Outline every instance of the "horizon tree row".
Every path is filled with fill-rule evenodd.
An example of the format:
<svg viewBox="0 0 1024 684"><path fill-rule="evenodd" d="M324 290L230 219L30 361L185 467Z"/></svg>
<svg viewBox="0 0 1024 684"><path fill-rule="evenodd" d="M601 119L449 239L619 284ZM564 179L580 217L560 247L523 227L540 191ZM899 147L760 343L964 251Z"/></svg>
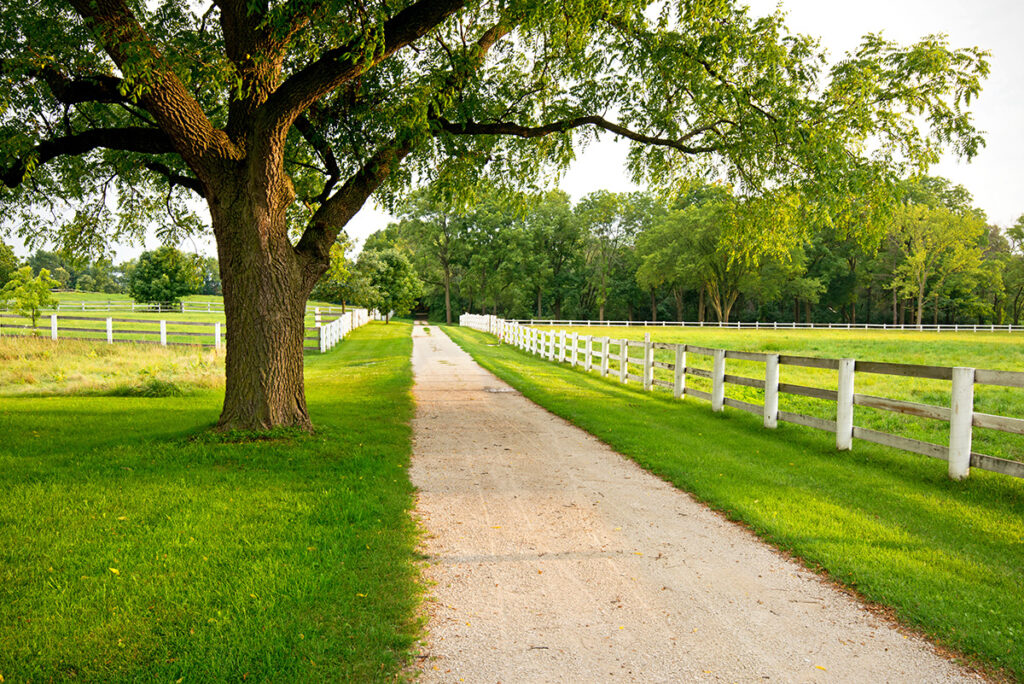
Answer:
<svg viewBox="0 0 1024 684"><path fill-rule="evenodd" d="M896 202L879 212L871 194L851 199L839 213L785 189L746 198L724 184L689 183L671 199L650 193L594 192L574 204L560 190L533 195L495 191L482 194L472 209L459 211L431 190L417 192L402 209L401 219L367 238L364 250L395 248L407 252L425 286L422 303L433 319L450 321L462 311L499 314L505 317L604 320L766 320L811 322L936 323L970 322L1019 324L1024 310L1024 216L1009 228L990 225L967 191L944 179L924 176L902 182Z"/></svg>

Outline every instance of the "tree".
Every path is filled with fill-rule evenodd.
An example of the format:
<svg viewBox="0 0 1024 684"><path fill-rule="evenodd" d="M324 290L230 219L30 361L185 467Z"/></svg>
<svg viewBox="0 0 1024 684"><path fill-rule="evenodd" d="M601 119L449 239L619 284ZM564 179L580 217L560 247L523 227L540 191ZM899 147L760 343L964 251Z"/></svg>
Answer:
<svg viewBox="0 0 1024 684"><path fill-rule="evenodd" d="M83 292L95 292L97 291L95 279L86 273L78 278L77 287L76 289Z"/></svg>
<svg viewBox="0 0 1024 684"><path fill-rule="evenodd" d="M0 122L0 175L6 212L19 211L19 230L27 240L53 236L60 244L102 252L113 233L141 238L149 221L159 221L166 241L204 229L190 212L187 192L206 202L221 267L227 325L226 390L220 428L310 427L302 378L305 300L329 265L331 244L373 193L390 208L413 180L435 180L447 199L471 201L470 189L485 177L510 186L567 166L577 148L603 132L631 142L630 168L636 178L667 183L714 160L730 178L748 185L806 183L828 196L875 181L885 184L908 167L922 168L946 145L968 158L983 144L966 108L989 69L985 51L951 49L937 36L904 48L875 35L825 75L822 52L812 37L788 34L781 13L758 19L730 0L673 2L654 13L642 1L408 0L372 5L338 0L312 3L299 0L130 3L125 0L5 1L0 9L0 77L6 102ZM48 220L52 207L66 209L64 221L52 229Z"/></svg>
<svg viewBox="0 0 1024 684"><path fill-rule="evenodd" d="M343 234L331 248L331 261L328 269L312 292L312 296L317 299L340 303L342 304L342 311L344 314L346 302L353 300L355 294L353 264L347 253L352 247L352 242Z"/></svg>
<svg viewBox="0 0 1024 684"><path fill-rule="evenodd" d="M944 207L930 207L923 205L912 205L901 210L895 223L903 260L897 269L897 282L905 295L914 297L916 301L915 324L921 326L923 319L924 302L929 281L938 306L937 300L948 278L954 274L963 274L980 269L982 256L980 242L985 229L984 222L977 216L956 214Z"/></svg>
<svg viewBox="0 0 1024 684"><path fill-rule="evenodd" d="M18 268L19 262L12 248L0 241L0 288L7 283Z"/></svg>
<svg viewBox="0 0 1024 684"><path fill-rule="evenodd" d="M406 236L412 248L418 275L425 281L443 289L446 324L452 324L452 285L465 248L465 218L429 192L418 192L412 196L403 208L403 221L398 227L399 232Z"/></svg>
<svg viewBox="0 0 1024 684"><path fill-rule="evenodd" d="M172 305L178 303L181 297L194 293L200 284L194 261L188 256L169 246L163 246L153 251L145 252L141 255L129 281L129 294L136 301Z"/></svg>
<svg viewBox="0 0 1024 684"><path fill-rule="evenodd" d="M382 250L362 251L358 261L358 269L365 274L371 288L372 300L368 302L384 314L387 323L392 313L401 315L409 313L422 292L422 286L406 254L394 247Z"/></svg>
<svg viewBox="0 0 1024 684"><path fill-rule="evenodd" d="M57 301L53 296L51 290L60 284L50 278L49 271L44 268L34 278L31 266L25 266L14 273L12 277L0 291L0 301L10 302L14 311L31 319L33 334L37 334L35 330L40 311L45 308L51 308L57 306Z"/></svg>
<svg viewBox="0 0 1024 684"><path fill-rule="evenodd" d="M219 271L219 265L216 258L212 257L204 257L197 254L193 256L200 283L198 287L197 293L205 295L222 295L222 289Z"/></svg>
<svg viewBox="0 0 1024 684"><path fill-rule="evenodd" d="M62 267L58 267L52 272L52 276L55 281L58 282L58 287L65 289L68 288L71 281L71 275L67 270Z"/></svg>

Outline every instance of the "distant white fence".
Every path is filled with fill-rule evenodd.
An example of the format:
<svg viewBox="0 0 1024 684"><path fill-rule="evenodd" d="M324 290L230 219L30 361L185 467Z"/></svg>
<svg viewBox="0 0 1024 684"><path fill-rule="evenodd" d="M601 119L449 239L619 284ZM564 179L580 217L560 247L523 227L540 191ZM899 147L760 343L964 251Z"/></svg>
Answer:
<svg viewBox="0 0 1024 684"><path fill-rule="evenodd" d="M338 344L349 332L367 323L370 319L370 313L365 309L352 309L334 320L325 324L318 325L318 337L319 349L322 354L328 351ZM379 317L374 319L379 320Z"/></svg>
<svg viewBox="0 0 1024 684"><path fill-rule="evenodd" d="M837 330L850 329L910 331L954 332L1024 332L1024 326L1017 325L967 324L921 324L817 323L783 322L727 322L709 321L705 322L655 321L607 321L556 319L509 319L523 325L578 326L607 326L611 327L628 326L651 327L693 327L766 330L771 329L833 329Z"/></svg>
<svg viewBox="0 0 1024 684"><path fill-rule="evenodd" d="M201 346L221 349L226 332L224 322L217 321L154 320L88 316L75 316L54 313L40 318L40 324L33 328L28 318L14 314L0 314L0 335L20 336L44 332L51 340L66 339L109 343L120 342L156 344L163 346ZM346 313L326 323L322 323L322 314L315 313L315 327L306 329L305 342L316 342L316 347L307 349L325 352L337 345L350 332L371 320L380 320L379 314L362 309L349 309Z"/></svg>
<svg viewBox="0 0 1024 684"><path fill-rule="evenodd" d="M460 317L461 325L498 336L502 341L551 361L566 362L573 366L582 365L587 372L597 370L603 378L616 370L621 382L639 381L648 392L656 386L670 389L676 398L691 396L710 401L713 411L722 411L725 405L763 417L765 428L775 428L780 420L834 433L838 450L850 450L855 438L948 461L949 478L960 480L967 477L971 466L1024 479L1024 463L971 452L973 426L1024 435L1024 419L974 412L974 388L976 384L1024 388L1024 372L857 361L851 358L834 359L714 349L686 344L653 343L648 332L643 341L579 335L561 330L543 330L490 316L466 314ZM855 372L952 381L950 406L937 406L855 393ZM854 405L949 422L949 446L944 446L853 425ZM836 370L838 390L779 383L779 367L786 365ZM780 392L836 402L835 421L778 409ZM727 359L761 362L765 364L764 379L725 374ZM726 383L763 389L764 404L756 404L725 397ZM709 356L714 360L711 370L686 365L687 354ZM709 379L713 385L710 393L685 386L687 375ZM655 349L674 351L674 364L654 360ZM673 372L673 381L660 380L653 375L656 368ZM643 350L641 359L629 356L630 348ZM630 363L640 374L630 372Z"/></svg>
<svg viewBox="0 0 1024 684"><path fill-rule="evenodd" d="M142 303L124 300L84 300L59 302L55 308L47 308L43 311L121 311L163 313L224 313L223 302L185 301L172 305L153 303ZM331 305L325 306L307 305L307 313L323 313L332 314L347 311L350 307L335 306ZM0 310L8 311L8 303L0 300Z"/></svg>

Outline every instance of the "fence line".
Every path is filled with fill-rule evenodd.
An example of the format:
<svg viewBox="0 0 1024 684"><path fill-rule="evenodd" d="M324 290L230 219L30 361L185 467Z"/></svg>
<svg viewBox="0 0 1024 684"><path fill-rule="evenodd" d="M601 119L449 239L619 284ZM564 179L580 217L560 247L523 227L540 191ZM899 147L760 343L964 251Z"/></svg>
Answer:
<svg viewBox="0 0 1024 684"><path fill-rule="evenodd" d="M844 323L755 322L683 321L603 321L567 319L507 319L522 325L548 325L586 327L693 327L766 330L775 329L805 329L818 330L823 329L842 330L849 329L950 332L1024 332L1024 325L964 324L890 324Z"/></svg>
<svg viewBox="0 0 1024 684"><path fill-rule="evenodd" d="M200 346L221 349L226 332L224 323L220 321L206 322L159 319L159 321L121 318L59 315L55 313L40 318L49 322L44 325L18 325L4 324L4 319L31 320L26 317L14 314L0 314L0 334L24 335L25 331L47 331L51 340L68 339L108 343L121 342L156 344L163 346ZM323 322L321 313L315 313L315 328L306 328L306 332L315 331L314 335L304 335L304 341L315 341L320 352L326 352L338 344L348 333L372 320L380 320L379 312L362 309L350 309L346 313L328 322ZM86 327L82 324L75 325L75 321L104 322L106 327ZM168 326L194 328L206 328L205 332L186 330L168 330ZM170 342L167 338L197 338L196 342ZM114 323L134 324L134 328L115 328ZM150 339L125 339L125 335L136 336L146 336ZM72 321L72 326L61 326L58 321ZM68 333L88 333L94 336L63 334ZM120 339L115 338L115 332L121 335ZM7 334L6 329L14 329ZM154 322L158 327L153 329Z"/></svg>
<svg viewBox="0 0 1024 684"><path fill-rule="evenodd" d="M178 304L143 303L121 300L100 300L92 301L85 300L70 302L59 302L55 308L47 307L42 310L47 312L74 311L123 311L157 313L224 313L224 307L222 302L183 301ZM342 313L352 307L307 305L306 313L325 313L329 314ZM9 311L9 304L5 301L0 301L0 310Z"/></svg>
<svg viewBox="0 0 1024 684"><path fill-rule="evenodd" d="M562 330L543 330L493 316L466 314L460 317L460 325L498 336L500 340L548 360L583 366L591 372L597 359L601 377L610 375L610 360L617 361L620 382L638 381L647 392L656 386L671 390L677 399L690 396L709 401L716 412L727 406L762 416L764 428L775 429L780 420L834 433L838 450L850 450L855 438L947 461L949 478L959 480L968 477L971 466L1024 479L1024 463L971 451L973 426L1024 435L1024 419L974 412L974 388L976 384L1024 388L1024 372L857 361L851 358L835 359L709 348L695 345L652 342L648 332L643 341L579 335ZM855 393L855 372L951 381L951 402L945 407ZM949 422L949 446L945 446L854 425L854 405ZM837 374L837 391L780 382L779 367L786 365L834 370ZM778 409L779 393L803 396L836 402L835 421ZM726 374L727 359L765 363L764 379ZM763 389L764 404L755 404L724 396L726 383ZM706 378L713 384L711 393L687 387L686 376ZM712 357L712 370L687 365L687 354ZM675 351L674 364L654 360L655 349ZM673 372L673 382L654 378L655 367ZM630 349L642 349L642 358L630 357ZM630 372L630 364L643 369L640 375ZM618 353L613 355L612 346L618 346Z"/></svg>

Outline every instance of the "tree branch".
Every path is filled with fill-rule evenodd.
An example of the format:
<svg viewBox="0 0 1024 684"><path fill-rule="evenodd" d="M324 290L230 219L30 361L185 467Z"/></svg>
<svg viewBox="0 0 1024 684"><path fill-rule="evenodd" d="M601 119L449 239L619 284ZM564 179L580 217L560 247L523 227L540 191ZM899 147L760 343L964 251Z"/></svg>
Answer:
<svg viewBox="0 0 1024 684"><path fill-rule="evenodd" d="M268 99L264 107L268 132L286 131L300 114L324 95L379 63L427 33L464 6L466 0L419 0L383 23L383 48L369 55L364 55L364 48L359 44L353 43L327 51L318 59L288 78Z"/></svg>
<svg viewBox="0 0 1024 684"><path fill-rule="evenodd" d="M442 130L453 135L507 135L525 138L543 137L555 133L565 132L583 126L592 125L643 144L673 148L687 154L697 154L722 151L719 147L711 145L688 146L683 141L702 131L690 132L680 140L651 136L636 132L598 116L583 116L532 127L506 122L484 124L471 121L456 123L450 122L442 118L435 119Z"/></svg>
<svg viewBox="0 0 1024 684"><path fill-rule="evenodd" d="M10 188L16 187L22 183L29 169L36 166L40 166L59 156L78 156L100 148L150 154L172 153L176 151L168 136L162 130L140 127L96 129L76 134L53 138L42 142L7 169L0 169L0 182Z"/></svg>
<svg viewBox="0 0 1024 684"><path fill-rule="evenodd" d="M325 164L327 175L323 189L314 201L321 204L329 198L334 187L340 179L341 173L338 163L332 148L326 139L313 125L307 116L303 114L296 119L294 126L311 147L315 150Z"/></svg>
<svg viewBox="0 0 1024 684"><path fill-rule="evenodd" d="M306 269L315 282L326 267L330 248L340 231L362 207L370 196L396 168L412 149L412 143L392 141L390 145L379 149L357 173L347 180L337 192L323 203L315 213L295 249L298 254L306 257Z"/></svg>
<svg viewBox="0 0 1024 684"><path fill-rule="evenodd" d="M209 168L208 162L212 151L220 158L236 158L240 155L223 132L215 129L198 103L171 69L167 68L161 55L124 0L68 0L96 35L98 42L121 69L135 74L140 86L139 103L154 116L159 126L173 142L176 150L190 167L198 173ZM140 61L148 63L146 71L138 74Z"/></svg>
<svg viewBox="0 0 1024 684"><path fill-rule="evenodd" d="M160 162L153 160L148 160L142 163L146 168L164 177L168 180L170 187L178 186L190 189L201 197L205 198L205 188L199 180L193 177L174 172L171 168Z"/></svg>

